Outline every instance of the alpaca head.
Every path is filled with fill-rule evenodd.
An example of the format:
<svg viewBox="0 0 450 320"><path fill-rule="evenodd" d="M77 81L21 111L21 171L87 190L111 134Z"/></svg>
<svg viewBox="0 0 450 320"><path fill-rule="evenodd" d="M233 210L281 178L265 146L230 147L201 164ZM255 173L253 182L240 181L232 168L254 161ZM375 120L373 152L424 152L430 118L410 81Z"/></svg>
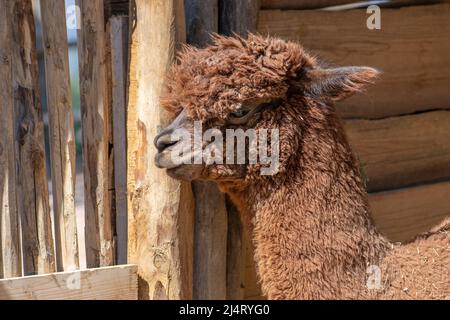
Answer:
<svg viewBox="0 0 450 320"><path fill-rule="evenodd" d="M176 178L189 180L196 179L212 180L225 183L230 182L251 183L268 175L275 175L287 170L290 159L298 153L304 127L320 120L334 101L340 100L359 90L376 77L378 71L367 67L324 68L297 43L284 41L280 39L251 35L247 38L215 36L213 45L203 49L186 47L180 56L178 64L169 72L161 103L173 117L173 122L159 133L154 142L157 148L156 163L158 167L167 169L169 175ZM239 141L242 137L244 152L240 153ZM263 162L259 156L262 151L267 157ZM262 169L271 167L264 173Z"/></svg>

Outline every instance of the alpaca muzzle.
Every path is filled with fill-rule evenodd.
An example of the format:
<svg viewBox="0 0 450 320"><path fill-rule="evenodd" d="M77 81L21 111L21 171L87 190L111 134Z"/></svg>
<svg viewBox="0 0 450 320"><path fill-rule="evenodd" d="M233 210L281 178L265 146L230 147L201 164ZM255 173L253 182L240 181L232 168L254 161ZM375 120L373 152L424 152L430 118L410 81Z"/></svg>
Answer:
<svg viewBox="0 0 450 320"><path fill-rule="evenodd" d="M171 169L180 166L179 161L174 161L172 155L172 151L178 144L182 144L183 142L181 137L174 134L177 129L181 129L185 123L187 119L186 112L182 111L172 123L161 131L154 139L154 144L158 152L155 157L155 162L156 166L160 168Z"/></svg>

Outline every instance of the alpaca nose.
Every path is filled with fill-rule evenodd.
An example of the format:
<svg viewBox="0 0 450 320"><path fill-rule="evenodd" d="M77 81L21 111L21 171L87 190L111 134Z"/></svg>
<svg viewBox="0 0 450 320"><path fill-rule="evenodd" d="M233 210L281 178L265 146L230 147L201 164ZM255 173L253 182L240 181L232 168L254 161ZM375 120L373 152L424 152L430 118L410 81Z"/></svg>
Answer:
<svg viewBox="0 0 450 320"><path fill-rule="evenodd" d="M173 140L170 132L164 132L164 129L161 133L156 136L154 140L154 144L158 151L159 152L161 152L170 146L174 145L179 142L179 138L178 140Z"/></svg>

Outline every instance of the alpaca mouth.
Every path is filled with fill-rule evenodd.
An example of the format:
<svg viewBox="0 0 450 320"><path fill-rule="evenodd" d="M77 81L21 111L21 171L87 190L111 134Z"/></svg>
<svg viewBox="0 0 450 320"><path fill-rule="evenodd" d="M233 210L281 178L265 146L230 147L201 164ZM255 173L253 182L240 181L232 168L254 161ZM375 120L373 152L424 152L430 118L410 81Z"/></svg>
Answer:
<svg viewBox="0 0 450 320"><path fill-rule="evenodd" d="M155 164L158 168L165 169L173 169L178 167L182 165L181 163L176 163L172 161L171 156L171 152L170 147L165 149L163 150L165 151L159 152L155 155L155 161L154 159Z"/></svg>
<svg viewBox="0 0 450 320"><path fill-rule="evenodd" d="M199 179L201 177L202 169L203 171L202 166L198 165L179 165L179 166L172 168L166 170L167 175L171 177L172 178L179 180L190 181Z"/></svg>
<svg viewBox="0 0 450 320"><path fill-rule="evenodd" d="M166 174L175 179L190 181L197 179L200 177L203 169L203 165L188 164L172 160L171 153L171 147L169 147L160 152L155 155L155 165L159 168L166 169ZM188 154L189 158L192 156Z"/></svg>

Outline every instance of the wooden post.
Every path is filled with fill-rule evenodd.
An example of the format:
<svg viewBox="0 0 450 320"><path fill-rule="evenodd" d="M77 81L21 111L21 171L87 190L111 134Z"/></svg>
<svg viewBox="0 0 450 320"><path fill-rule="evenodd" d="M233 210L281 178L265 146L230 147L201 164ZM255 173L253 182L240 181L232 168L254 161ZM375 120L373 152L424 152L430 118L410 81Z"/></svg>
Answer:
<svg viewBox="0 0 450 320"><path fill-rule="evenodd" d="M126 137L126 91L127 69L128 61L127 57L128 41L128 16L114 16L110 18L111 54L112 95L114 158L114 174L116 213L116 242L117 264L125 264L127 260L127 191L126 178L127 180Z"/></svg>
<svg viewBox="0 0 450 320"><path fill-rule="evenodd" d="M11 3L10 11L13 21L13 77L14 105L16 168L19 182L17 186L17 204L21 219L22 243L24 274L47 273L55 271L55 266L52 234L50 216L44 145L44 125L39 90L37 60L35 42L35 28L32 10L31 1L27 0L16 0Z"/></svg>
<svg viewBox="0 0 450 320"><path fill-rule="evenodd" d="M140 278L139 297L143 299L192 299L193 249L193 200L190 184L177 181L168 177L165 171L156 168L153 163L156 150L152 143L159 126L168 124L168 120L159 104L159 98L167 70L174 61L176 46L185 41L184 8L182 0L135 0L130 2L130 35L131 43L127 124L128 154L128 193L129 225L128 254L130 263L137 263Z"/></svg>
<svg viewBox="0 0 450 320"><path fill-rule="evenodd" d="M78 269L79 265L77 230L74 197L75 199L75 163L76 162L74 128L69 72L69 64L64 2L57 0L40 1L42 18L47 94L47 107L49 115L49 124L51 157L55 226L55 240L57 267L58 271L69 271Z"/></svg>
<svg viewBox="0 0 450 320"><path fill-rule="evenodd" d="M0 73L2 76L0 83L0 132L2 133L0 137L0 278L18 277L22 275L21 261L19 219L16 203L17 199L16 188L18 184L15 167L15 153L13 113L14 104L13 91L13 81L12 70L13 66L12 47L13 38L12 29L11 5L14 3L10 1L0 1Z"/></svg>
<svg viewBox="0 0 450 320"><path fill-rule="evenodd" d="M188 43L199 47L203 47L210 43L211 41L210 33L214 32L217 33L219 20L218 14L219 6L219 0L186 0L185 5L187 33L186 36Z"/></svg>
<svg viewBox="0 0 450 320"><path fill-rule="evenodd" d="M237 300L244 298L244 288L243 288L245 273L246 241L249 237L245 237L246 226L242 224L240 215L237 209L228 197L227 200L228 226L227 251L227 261L226 291L227 299ZM235 33L244 37L250 32L255 32L257 27L257 22L260 5L260 0L248 0L244 1L232 0L220 0L219 25L220 34L231 35Z"/></svg>
<svg viewBox="0 0 450 320"><path fill-rule="evenodd" d="M77 4L80 8L81 14L81 27L78 32L78 40L80 79L80 91L83 137L84 180L85 184L85 215L86 255L87 267L107 266L114 264L114 247L110 192L110 143L109 139L110 129L109 116L110 102L110 84L108 76L109 61L107 51L107 43L108 39L106 31L103 0L77 0Z"/></svg>
<svg viewBox="0 0 450 320"><path fill-rule="evenodd" d="M227 215L225 203L225 196L218 189L215 183L199 181L194 181L193 186L195 201L195 230L194 287L194 299L226 299L226 279ZM186 0L186 11L187 39L189 44L203 47L211 42L210 33L218 31L218 0Z"/></svg>
<svg viewBox="0 0 450 320"><path fill-rule="evenodd" d="M256 32L258 15L260 7L260 0L220 0L219 27L219 31L221 34L230 35L234 32L242 36L246 36L248 32Z"/></svg>

